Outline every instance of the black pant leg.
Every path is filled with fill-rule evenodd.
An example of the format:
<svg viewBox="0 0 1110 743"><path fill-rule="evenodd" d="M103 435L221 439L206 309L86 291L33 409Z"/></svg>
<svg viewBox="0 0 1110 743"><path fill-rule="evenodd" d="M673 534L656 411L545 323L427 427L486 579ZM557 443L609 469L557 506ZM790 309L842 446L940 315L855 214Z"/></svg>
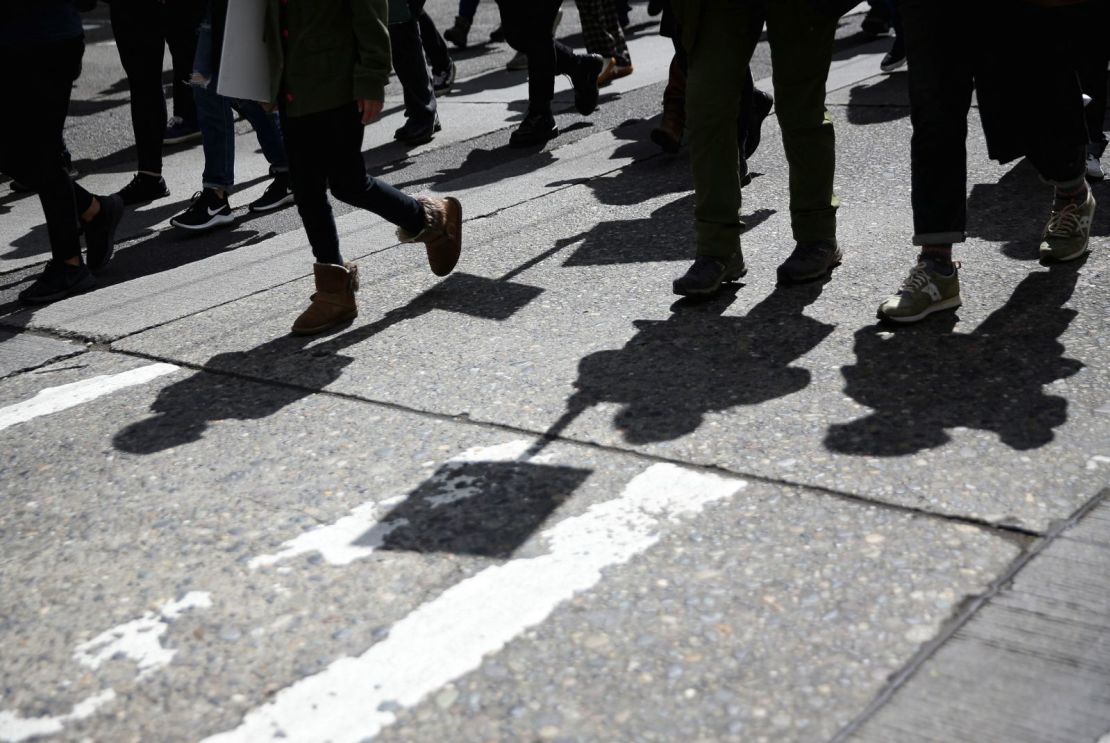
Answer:
<svg viewBox="0 0 1110 743"><path fill-rule="evenodd" d="M557 72L556 46L552 32L552 26L562 0L498 0L506 39L515 50L526 54L528 58L529 110L535 113L549 111L554 92L554 79Z"/></svg>
<svg viewBox="0 0 1110 743"><path fill-rule="evenodd" d="M6 82L6 96L21 103L19 116L0 116L0 170L36 191L44 213L53 259L63 261L80 255L79 222L74 186L58 150L67 113L72 84L80 72L84 46L83 39L79 37L67 41L17 50L0 50L0 63L6 70L20 70ZM91 202L91 196L84 192L82 212Z"/></svg>
<svg viewBox="0 0 1110 743"><path fill-rule="evenodd" d="M172 90L174 114L189 121L196 121L197 115L192 89L186 82L192 73L196 51L198 27L206 8L207 0L170 0L166 5L166 21L165 38L170 50L173 70L173 83Z"/></svg>
<svg viewBox="0 0 1110 743"><path fill-rule="evenodd" d="M392 23L388 26L391 44L391 51L394 69L403 90L406 116L422 122L429 122L435 117L437 108L433 89L421 43L419 29L415 18L402 22Z"/></svg>
<svg viewBox="0 0 1110 743"><path fill-rule="evenodd" d="M164 50L165 4L150 0L114 0L110 5L110 18L118 52L127 77L130 91L130 104L139 170L160 174L162 167L162 142L167 122L167 111L162 82L162 67Z"/></svg>
<svg viewBox="0 0 1110 743"><path fill-rule="evenodd" d="M281 116L281 128L289 167L290 183L295 196L295 203L308 237L315 260L321 263L342 264L338 235L333 213L327 197L327 165L323 150L331 134L328 130L326 112L298 117Z"/></svg>
<svg viewBox="0 0 1110 743"><path fill-rule="evenodd" d="M419 33L425 55L432 70L436 72L444 72L448 70L452 62L447 44L432 19L425 10L421 9L415 16L419 26Z"/></svg>

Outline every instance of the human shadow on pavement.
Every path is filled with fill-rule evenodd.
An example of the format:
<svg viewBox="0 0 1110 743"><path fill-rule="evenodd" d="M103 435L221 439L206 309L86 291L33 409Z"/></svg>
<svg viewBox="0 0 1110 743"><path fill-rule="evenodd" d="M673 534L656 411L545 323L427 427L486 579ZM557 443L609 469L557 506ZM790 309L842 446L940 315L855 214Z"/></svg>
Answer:
<svg viewBox="0 0 1110 743"><path fill-rule="evenodd" d="M224 374L201 371L162 390L151 409L157 415L130 425L114 437L119 450L146 455L198 440L213 420L266 418L295 401L330 386L353 359L340 353L398 324L438 310L458 313L494 321L506 320L542 293L542 289L515 282L456 273L379 319L328 337L282 336L249 350L217 354L204 363L203 368ZM246 394L248 385L230 380L227 373L274 382L281 386L259 386L257 395ZM237 398L231 392L237 388L245 393Z"/></svg>
<svg viewBox="0 0 1110 743"><path fill-rule="evenodd" d="M850 88L846 116L849 123L856 125L869 125L887 123L908 117L910 113L906 76L902 74L886 75L876 81L872 78Z"/></svg>
<svg viewBox="0 0 1110 743"><path fill-rule="evenodd" d="M706 414L743 405L754 405L801 391L811 382L811 372L793 364L823 341L835 328L802 313L820 294L827 279L804 285L778 287L744 316L734 317L723 314L734 301L738 285L728 285L717 297L700 302L683 299L674 304L668 320L635 320L636 333L622 349L597 352L582 359L568 410L584 408L602 402L613 402L622 406L613 423L628 443L641 444L673 440L698 430Z"/></svg>
<svg viewBox="0 0 1110 743"><path fill-rule="evenodd" d="M941 446L950 440L946 429L961 427L995 432L1004 444L1015 450L1032 450L1052 442L1055 429L1067 422L1067 399L1044 392L1044 386L1076 374L1084 365L1078 360L1065 358L1061 337L1077 312L1064 306L1073 293L1079 273L1073 263L1029 274L1018 286L1008 301L970 333L954 333L955 313L938 314L914 325L894 329L874 324L855 333L856 364L844 367L845 394L874 411L863 418L830 426L824 443L829 450L846 454L872 456L902 456Z"/></svg>
<svg viewBox="0 0 1110 743"><path fill-rule="evenodd" d="M383 540L374 529L354 541L355 546L372 546L371 540L381 539L380 549L426 553L438 552L508 559L537 531L554 511L569 498L591 474L591 470L532 461L479 461L475 462L448 462L440 466L434 475L414 490L382 520L392 526Z"/></svg>
<svg viewBox="0 0 1110 743"><path fill-rule="evenodd" d="M1049 218L1053 196L1053 188L1041 181L1035 167L1026 159L1018 161L998 182L974 184L967 201L968 223L968 234L993 243L1001 243L1001 253L1013 259L1033 261L1038 260L1042 232ZM1102 184L1091 184L1098 205L1091 226L1091 237L1110 235L1110 209L1103 205L1110 198Z"/></svg>

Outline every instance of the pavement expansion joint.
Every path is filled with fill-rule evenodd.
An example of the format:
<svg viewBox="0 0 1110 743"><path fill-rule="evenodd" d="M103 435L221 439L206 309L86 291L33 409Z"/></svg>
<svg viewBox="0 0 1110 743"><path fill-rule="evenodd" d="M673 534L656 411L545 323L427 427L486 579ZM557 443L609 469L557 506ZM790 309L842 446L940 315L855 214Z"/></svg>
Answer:
<svg viewBox="0 0 1110 743"><path fill-rule="evenodd" d="M533 447L538 450L555 443L563 443L588 448L596 451L625 456L652 464L668 464L725 477L743 479L833 498L858 505L882 509L945 522L975 527L1012 543L1024 550L1041 538L1056 533L1056 528L1045 534L1038 531L1010 524L999 524L973 517L941 512L873 499L859 494L713 465L705 465L566 436L551 430L543 431L475 418L468 413L445 414L382 400L370 399L347 393L310 387L293 383L259 378L238 372L210 368L183 360L136 351L108 349L111 353L158 362L172 363L186 369L229 377L255 384L305 391L437 420L465 424L484 429L529 436L535 440ZM1074 516L1064 522L1063 528L1079 517ZM1097 497L1084 508L1093 508Z"/></svg>
<svg viewBox="0 0 1110 743"><path fill-rule="evenodd" d="M1095 494L1067 518L1056 522L1038 539L1016 556L1011 564L979 595L966 597L950 618L933 638L922 645L910 660L901 669L891 676L883 688L867 707L836 734L828 743L846 743L892 699L894 695L912 679L927 661L931 658L993 598L1014 581L1018 574L1035 558L1040 555L1064 533L1073 527L1104 501L1110 501L1110 487Z"/></svg>

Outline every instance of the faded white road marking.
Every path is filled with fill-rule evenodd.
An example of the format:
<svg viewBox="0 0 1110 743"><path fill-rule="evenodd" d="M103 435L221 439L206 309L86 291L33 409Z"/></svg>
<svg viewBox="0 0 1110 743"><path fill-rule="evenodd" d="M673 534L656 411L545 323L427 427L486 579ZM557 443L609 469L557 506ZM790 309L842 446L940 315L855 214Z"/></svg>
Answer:
<svg viewBox="0 0 1110 743"><path fill-rule="evenodd" d="M194 591L186 594L181 600L168 602L158 612L148 611L141 617L108 630L89 641L78 646L73 657L80 663L95 670L105 661L119 657L125 657L134 661L138 667L140 679L169 664L177 651L162 646L161 638L168 628L168 623L188 610L211 607L210 593Z"/></svg>
<svg viewBox="0 0 1110 743"><path fill-rule="evenodd" d="M1092 471L1099 469L1100 464L1104 465L1106 464L1110 464L1110 456L1100 455L1096 455L1087 460L1086 469Z"/></svg>
<svg viewBox="0 0 1110 743"><path fill-rule="evenodd" d="M271 565L304 554L317 552L331 565L346 565L369 556L384 544L386 539L393 531L408 524L407 520L400 518L385 522L380 521L393 507L404 501L405 494L380 501L367 503L357 507L348 515L333 524L316 527L282 544L280 552L254 557L249 564L252 569ZM512 461L523 455L533 443L523 438L492 446L472 448L448 460L443 468L430 482L434 484L452 485L446 494L428 497L427 502L434 508L479 495L479 489L472 485L474 479L455 475L465 464L477 462L497 462ZM540 463L550 461L550 455L541 455L529 461Z"/></svg>
<svg viewBox="0 0 1110 743"><path fill-rule="evenodd" d="M98 709L116 698L115 690L109 689L77 703L68 714L50 717L23 718L12 712L0 710L0 741L7 743L15 743L35 737L55 734L62 731L66 723L87 718L94 714Z"/></svg>
<svg viewBox="0 0 1110 743"><path fill-rule="evenodd" d="M163 375L176 371L180 367L165 363L156 363L112 375L102 375L68 384L41 390L32 398L0 409L0 430L43 416L71 408L128 387L143 384Z"/></svg>
<svg viewBox="0 0 1110 743"><path fill-rule="evenodd" d="M356 742L370 738L395 721L394 709L412 706L447 683L479 667L485 655L497 652L525 629L542 623L558 605L601 581L603 569L624 563L657 543L660 523L697 513L712 502L728 498L747 484L742 481L698 473L671 465L657 463L633 479L618 498L591 507L582 515L565 519L541 534L551 551L539 557L515 560L486 569L454 586L393 625L387 638L357 657L340 658L323 671L299 681L279 692L272 701L250 712L239 728L207 738L205 743L224 743L270 741L326 743Z"/></svg>

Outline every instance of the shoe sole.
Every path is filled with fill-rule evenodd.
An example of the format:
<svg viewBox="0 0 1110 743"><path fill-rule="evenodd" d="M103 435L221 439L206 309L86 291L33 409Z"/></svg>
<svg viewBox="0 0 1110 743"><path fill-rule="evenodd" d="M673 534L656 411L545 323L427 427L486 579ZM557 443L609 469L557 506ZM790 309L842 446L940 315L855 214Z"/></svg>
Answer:
<svg viewBox="0 0 1110 743"><path fill-rule="evenodd" d="M90 275L87 281L73 288L44 297L28 298L21 296L18 297L19 301L25 304L40 305L49 304L70 297L79 295L87 292L96 287L96 280Z"/></svg>
<svg viewBox="0 0 1110 743"><path fill-rule="evenodd" d="M830 275L834 269L841 265L842 259L838 258L835 262L831 264L825 269L819 272L798 277L792 277L785 274L780 269L777 273L778 282L782 284L800 284L815 281Z"/></svg>
<svg viewBox="0 0 1110 743"><path fill-rule="evenodd" d="M1042 260L1057 262L1068 262L1079 258L1086 254L1089 250L1089 237L1079 250L1066 256L1056 256L1050 248L1040 248L1039 255Z"/></svg>
<svg viewBox="0 0 1110 743"><path fill-rule="evenodd" d="M903 59L898 62L894 64L890 65L880 65L881 72L886 73L891 73L906 67L907 62L906 59Z"/></svg>
<svg viewBox="0 0 1110 743"><path fill-rule="evenodd" d="M187 135L163 139L163 145L174 145L196 140L200 140L202 137L201 133L199 131Z"/></svg>
<svg viewBox="0 0 1110 743"><path fill-rule="evenodd" d="M426 246L426 250L429 266L434 275L442 277L451 273L455 267L461 254L462 230L462 212L461 203L455 197L444 197L448 205L447 214L451 224L454 228L455 238L459 246L458 250L451 255L445 263L440 263L440 259L433 257L433 250Z"/></svg>
<svg viewBox="0 0 1110 743"><path fill-rule="evenodd" d="M681 147L681 143L677 141L668 135L661 129L653 129L650 135L651 141L662 149L666 154L674 154L678 153Z"/></svg>
<svg viewBox="0 0 1110 743"><path fill-rule="evenodd" d="M235 219L233 215L230 214L226 215L217 215L207 222L200 225L189 225L181 223L172 218L170 221L171 226L188 231L198 232L210 230L225 225L233 223Z"/></svg>
<svg viewBox="0 0 1110 743"><path fill-rule="evenodd" d="M278 201L271 204L258 206L254 203L248 205L248 211L252 213L266 213L280 209L295 203L295 194L290 194Z"/></svg>
<svg viewBox="0 0 1110 743"><path fill-rule="evenodd" d="M737 273L727 276L721 278L712 288L704 290L681 290L676 283L672 283L672 291L675 295L682 296L698 296L702 297L716 294L724 284L734 282L744 277L747 273L747 268L745 267Z"/></svg>
<svg viewBox="0 0 1110 743"><path fill-rule="evenodd" d="M534 139L526 141L514 141L510 136L509 146L515 148L523 148L539 146L545 144L559 135L559 130L557 127L552 130L542 139Z"/></svg>
<svg viewBox="0 0 1110 743"><path fill-rule="evenodd" d="M956 296L931 305L920 313L910 316L899 317L887 315L879 311L877 314L878 319L891 322L907 324L919 321L931 314L935 312L956 308L962 305L962 297L958 295Z"/></svg>
<svg viewBox="0 0 1110 743"><path fill-rule="evenodd" d="M295 326L290 331L292 335L301 336L315 335L338 327L345 324L349 323L357 317L358 313L357 309L346 314L327 323L309 328L299 328Z"/></svg>

